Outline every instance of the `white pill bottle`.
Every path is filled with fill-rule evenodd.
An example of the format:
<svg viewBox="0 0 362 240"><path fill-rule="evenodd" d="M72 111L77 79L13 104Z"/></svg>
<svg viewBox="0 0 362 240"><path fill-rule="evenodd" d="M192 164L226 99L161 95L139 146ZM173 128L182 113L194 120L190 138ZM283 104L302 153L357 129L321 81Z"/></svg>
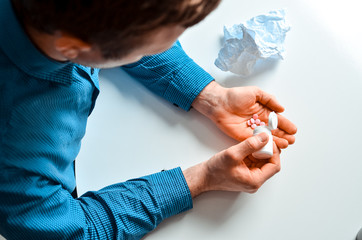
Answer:
<svg viewBox="0 0 362 240"><path fill-rule="evenodd" d="M268 126L258 126L254 129L253 134L254 135L258 135L258 134L263 132L267 133L269 137L268 142L262 149L258 151L253 153L252 156L258 159L267 159L272 157L273 155L273 137L271 131L277 129L278 123L278 118L276 113L274 112L269 113Z"/></svg>

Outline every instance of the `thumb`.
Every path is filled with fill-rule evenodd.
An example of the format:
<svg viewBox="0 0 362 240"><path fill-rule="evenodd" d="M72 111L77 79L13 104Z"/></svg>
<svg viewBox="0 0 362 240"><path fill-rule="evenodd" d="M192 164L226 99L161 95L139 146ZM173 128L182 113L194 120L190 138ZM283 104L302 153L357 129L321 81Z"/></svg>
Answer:
<svg viewBox="0 0 362 240"><path fill-rule="evenodd" d="M269 137L267 133L263 132L255 136L250 137L244 141L240 144L240 149L239 149L244 158L249 155L259 150L267 144Z"/></svg>

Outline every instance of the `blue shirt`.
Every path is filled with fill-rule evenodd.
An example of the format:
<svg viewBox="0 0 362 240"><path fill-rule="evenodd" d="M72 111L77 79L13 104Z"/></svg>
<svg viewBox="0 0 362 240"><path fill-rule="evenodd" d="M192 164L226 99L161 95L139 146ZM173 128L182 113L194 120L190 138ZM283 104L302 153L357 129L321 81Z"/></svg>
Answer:
<svg viewBox="0 0 362 240"><path fill-rule="evenodd" d="M163 219L192 208L192 200L189 189L180 168L170 170L112 185L98 191L88 192L75 200L71 195L76 185L74 174L73 162L79 151L86 127L87 119L93 108L99 91L98 76L99 70L71 63L61 63L50 59L37 50L25 33L15 15L9 0L0 0L0 234L9 239L139 239L158 225ZM152 56L145 57L138 62L122 68L154 92L185 110L189 109L194 99L207 84L214 79L186 56L178 41L166 52Z"/></svg>

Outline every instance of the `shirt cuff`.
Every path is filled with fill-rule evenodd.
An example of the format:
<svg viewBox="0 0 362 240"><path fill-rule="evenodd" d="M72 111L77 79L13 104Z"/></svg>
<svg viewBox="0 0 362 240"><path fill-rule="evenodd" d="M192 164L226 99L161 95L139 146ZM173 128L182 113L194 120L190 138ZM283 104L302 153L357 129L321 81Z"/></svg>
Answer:
<svg viewBox="0 0 362 240"><path fill-rule="evenodd" d="M165 99L169 100L171 102L176 103L181 108L187 111L189 111L194 100L200 93L214 78L208 73L194 62L190 61L175 73L173 73L173 77L170 82L164 94Z"/></svg>
<svg viewBox="0 0 362 240"><path fill-rule="evenodd" d="M154 189L154 193L157 200L161 209L163 219L167 218L185 211L192 209L193 205L192 199L190 191L183 174L182 170L180 168L176 168L171 170L165 171L147 176L148 179L152 185Z"/></svg>

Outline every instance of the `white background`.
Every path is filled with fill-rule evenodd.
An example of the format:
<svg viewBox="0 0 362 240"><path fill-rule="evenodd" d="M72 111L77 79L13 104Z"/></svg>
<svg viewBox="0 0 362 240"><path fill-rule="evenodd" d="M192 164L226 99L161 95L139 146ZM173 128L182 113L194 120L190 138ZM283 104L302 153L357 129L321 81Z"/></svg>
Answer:
<svg viewBox="0 0 362 240"><path fill-rule="evenodd" d="M275 95L286 109L284 114L298 126L297 142L282 153L282 171L265 184L256 194L217 192L204 194L194 200L194 209L166 220L144 239L186 239L307 240L353 240L362 225L362 169L361 148L362 128L360 124L362 119L362 57L359 1L346 0L335 3L331 0L224 0L216 11L211 14L205 21L186 31L180 40L186 52L221 84L227 87L255 85ZM77 181L80 194L90 190L96 190L110 184L180 166L184 169L209 158L216 153L236 143L221 132L208 120L193 110L187 113L151 93L120 70L114 69L101 72L101 92L94 111L90 118L81 152L77 159ZM223 25L244 22L250 18L280 8L285 8L292 27L286 38L286 58L271 69L247 78L242 78L219 70L213 64L219 50Z"/></svg>

